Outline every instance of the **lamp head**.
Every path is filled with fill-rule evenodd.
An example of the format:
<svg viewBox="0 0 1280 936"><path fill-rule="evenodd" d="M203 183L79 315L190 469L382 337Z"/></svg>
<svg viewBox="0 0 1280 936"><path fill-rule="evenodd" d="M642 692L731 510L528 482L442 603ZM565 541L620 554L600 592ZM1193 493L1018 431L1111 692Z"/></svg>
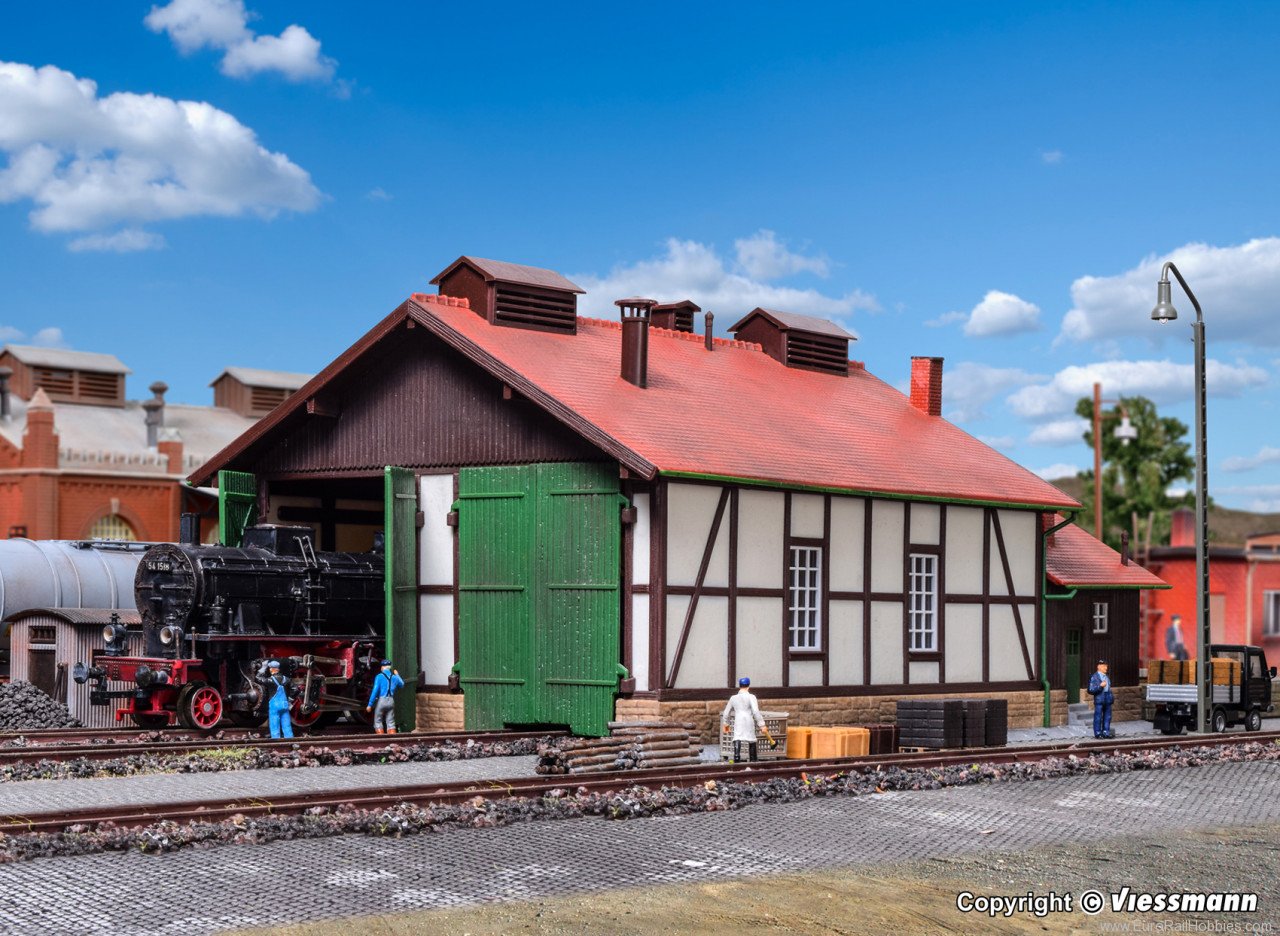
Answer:
<svg viewBox="0 0 1280 936"><path fill-rule="evenodd" d="M1137 439L1138 433L1127 415L1122 415L1121 423L1114 431L1114 436L1121 441L1123 445L1127 446L1131 440Z"/></svg>
<svg viewBox="0 0 1280 936"><path fill-rule="evenodd" d="M1158 301L1151 314L1152 319L1161 323L1166 323L1177 319L1177 313L1171 301L1171 284L1167 277L1161 279L1158 283Z"/></svg>

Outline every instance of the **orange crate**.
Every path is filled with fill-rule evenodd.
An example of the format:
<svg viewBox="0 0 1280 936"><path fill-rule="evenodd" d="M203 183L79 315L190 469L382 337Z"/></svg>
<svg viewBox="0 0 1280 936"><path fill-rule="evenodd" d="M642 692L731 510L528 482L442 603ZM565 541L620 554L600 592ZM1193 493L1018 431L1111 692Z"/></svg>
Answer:
<svg viewBox="0 0 1280 936"><path fill-rule="evenodd" d="M842 729L827 727L816 727L811 729L810 758L837 758L843 756L842 747Z"/></svg>
<svg viewBox="0 0 1280 936"><path fill-rule="evenodd" d="M786 738L786 758L791 759L805 759L810 757L812 734L812 728L803 726L788 726Z"/></svg>
<svg viewBox="0 0 1280 936"><path fill-rule="evenodd" d="M870 731L865 728L852 727L843 729L844 734L842 740L843 756L850 757L863 757L869 755L870 747Z"/></svg>

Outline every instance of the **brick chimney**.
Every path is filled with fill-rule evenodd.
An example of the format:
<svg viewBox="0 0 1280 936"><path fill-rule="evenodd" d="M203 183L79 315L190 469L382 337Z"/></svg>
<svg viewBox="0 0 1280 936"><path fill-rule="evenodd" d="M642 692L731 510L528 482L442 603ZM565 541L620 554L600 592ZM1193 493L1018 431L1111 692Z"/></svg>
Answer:
<svg viewBox="0 0 1280 936"><path fill-rule="evenodd" d="M183 474L183 468L184 446L179 431L173 428L159 430L156 446L158 453L163 456L167 456L167 473L172 474Z"/></svg>
<svg viewBox="0 0 1280 936"><path fill-rule="evenodd" d="M656 303L654 299L640 298L627 298L614 301L621 310L622 333L621 339L621 377L640 388L647 388L647 350L651 312Z"/></svg>
<svg viewBox="0 0 1280 936"><path fill-rule="evenodd" d="M27 423L24 435L22 463L24 467L41 468L58 468L58 436L55 426L55 416L53 404L43 388L38 388L30 401L27 412Z"/></svg>
<svg viewBox="0 0 1280 936"><path fill-rule="evenodd" d="M914 407L930 416L941 416L942 388L943 357L912 356L910 402Z"/></svg>
<svg viewBox="0 0 1280 936"><path fill-rule="evenodd" d="M1171 520L1170 547L1192 547L1196 546L1195 523L1195 513L1190 508L1180 507L1173 511Z"/></svg>

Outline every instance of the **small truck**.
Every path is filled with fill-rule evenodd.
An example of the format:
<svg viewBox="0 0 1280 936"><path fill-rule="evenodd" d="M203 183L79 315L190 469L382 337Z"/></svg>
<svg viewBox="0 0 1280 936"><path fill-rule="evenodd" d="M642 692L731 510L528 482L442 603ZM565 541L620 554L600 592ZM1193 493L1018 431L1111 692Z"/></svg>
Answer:
<svg viewBox="0 0 1280 936"><path fill-rule="evenodd" d="M1229 660L1237 662L1239 678L1211 686L1212 708L1208 724L1212 732L1223 732L1230 726L1243 723L1247 731L1259 731L1262 726L1262 712L1273 712L1272 682L1277 676L1276 667L1268 667L1265 655L1260 647L1239 645L1210 645L1210 657L1215 660ZM1186 728L1194 729L1197 723L1198 687L1196 683L1149 683L1146 692L1147 701L1155 704L1154 727L1165 735L1179 735Z"/></svg>

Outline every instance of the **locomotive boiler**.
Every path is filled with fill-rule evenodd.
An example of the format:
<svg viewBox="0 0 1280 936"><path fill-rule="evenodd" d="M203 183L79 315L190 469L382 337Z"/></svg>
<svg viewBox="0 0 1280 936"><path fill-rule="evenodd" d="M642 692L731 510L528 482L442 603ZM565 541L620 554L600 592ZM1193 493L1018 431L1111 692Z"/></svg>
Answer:
<svg viewBox="0 0 1280 936"><path fill-rule="evenodd" d="M378 545L369 553L315 551L309 526L262 525L245 528L240 547L166 543L151 547L139 561L134 586L135 603L143 621L142 656L127 656L124 627L109 624L104 630L105 650L96 651L90 665L76 664L76 682L93 681L92 704L116 704L116 720L128 718L141 727L162 727L175 722L192 729L211 730L223 719L248 728L262 723L267 699L257 676L263 660L280 659L282 672L294 681L293 723L301 727L335 719L345 711L360 718L381 657L384 602L384 556Z"/></svg>

